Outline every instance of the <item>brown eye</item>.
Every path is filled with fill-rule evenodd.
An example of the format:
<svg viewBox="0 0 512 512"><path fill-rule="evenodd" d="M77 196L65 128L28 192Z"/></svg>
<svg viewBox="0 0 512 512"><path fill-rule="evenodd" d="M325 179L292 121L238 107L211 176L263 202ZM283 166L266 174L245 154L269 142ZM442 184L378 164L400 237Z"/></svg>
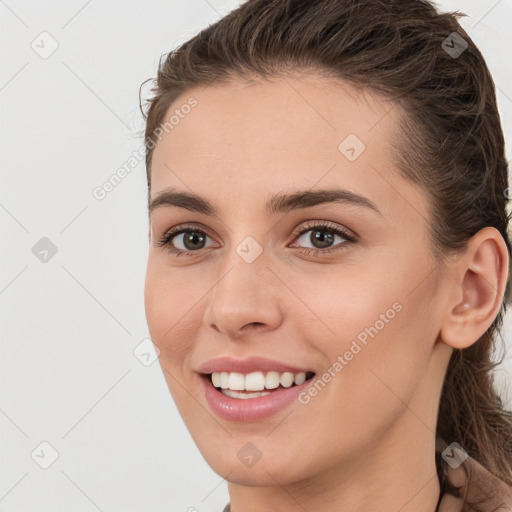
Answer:
<svg viewBox="0 0 512 512"><path fill-rule="evenodd" d="M343 230L325 223L314 223L306 226L306 228L301 230L297 236L299 240L303 239L303 243L310 243L313 247L304 247L300 250L306 254L317 253L315 254L328 253L344 249L348 245L355 243L356 239ZM335 245L336 238L341 239L341 241ZM311 233L307 236L305 235Z"/></svg>
<svg viewBox="0 0 512 512"><path fill-rule="evenodd" d="M170 253L178 256L183 255L190 255L205 248L205 242L208 236L203 230L193 226L186 227L180 226L176 226L167 231L159 242L158 246L165 246Z"/></svg>

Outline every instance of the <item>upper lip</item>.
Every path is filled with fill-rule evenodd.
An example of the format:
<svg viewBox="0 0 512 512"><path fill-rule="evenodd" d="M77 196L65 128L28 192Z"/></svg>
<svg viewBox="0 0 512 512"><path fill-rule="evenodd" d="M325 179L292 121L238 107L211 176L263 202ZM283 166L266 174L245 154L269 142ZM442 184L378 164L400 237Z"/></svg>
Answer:
<svg viewBox="0 0 512 512"><path fill-rule="evenodd" d="M244 374L259 371L265 372L274 371L278 372L305 373L312 372L311 370L303 368L267 358L255 356L244 359L235 359L228 356L213 359L201 365L197 372L207 374L215 372L236 372Z"/></svg>

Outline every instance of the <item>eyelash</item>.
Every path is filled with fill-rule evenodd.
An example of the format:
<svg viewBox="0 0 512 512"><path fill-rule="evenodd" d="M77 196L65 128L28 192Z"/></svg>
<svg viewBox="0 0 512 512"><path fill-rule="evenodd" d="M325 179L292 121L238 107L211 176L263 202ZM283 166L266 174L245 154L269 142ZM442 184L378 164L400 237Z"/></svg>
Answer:
<svg viewBox="0 0 512 512"><path fill-rule="evenodd" d="M331 234L338 235L345 239L345 242L340 243L333 247L326 249L302 248L298 250L306 254L327 254L344 250L346 246L357 242L356 238L350 235L344 230L324 222L319 223L308 223L301 231L294 235L294 239L300 237L309 231L323 231ZM177 249L171 245L171 240L177 235L189 232L193 232L208 236L205 231L194 225L178 225L168 230L159 241L158 246L162 247L167 246L168 252L176 256L192 256L201 251L188 251Z"/></svg>

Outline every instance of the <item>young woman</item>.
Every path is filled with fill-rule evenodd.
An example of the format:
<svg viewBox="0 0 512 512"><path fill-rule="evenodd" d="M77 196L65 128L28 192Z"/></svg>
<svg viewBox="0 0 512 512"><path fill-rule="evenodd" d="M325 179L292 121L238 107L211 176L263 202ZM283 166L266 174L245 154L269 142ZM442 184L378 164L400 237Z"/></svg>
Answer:
<svg viewBox="0 0 512 512"><path fill-rule="evenodd" d="M493 387L491 354L507 302L510 250L507 206L507 165L493 82L482 56L453 14L440 14L428 1L418 0L249 0L166 56L160 66L146 118L146 161L149 193L150 243L145 292L146 317L169 389L194 441L212 469L228 481L231 512L281 511L413 511L494 510L512 504L512 418Z"/></svg>

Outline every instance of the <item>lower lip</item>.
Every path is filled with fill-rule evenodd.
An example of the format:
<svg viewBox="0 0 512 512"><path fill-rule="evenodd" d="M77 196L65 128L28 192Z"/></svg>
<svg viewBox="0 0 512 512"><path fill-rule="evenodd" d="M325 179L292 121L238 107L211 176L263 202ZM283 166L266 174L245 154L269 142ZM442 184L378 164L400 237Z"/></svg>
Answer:
<svg viewBox="0 0 512 512"><path fill-rule="evenodd" d="M211 409L220 417L229 421L242 422L248 422L261 420L269 417L291 404L297 397L313 380L308 378L304 383L287 388L279 388L267 395L255 398L241 399L233 398L225 395L214 387L209 376L199 376L205 391L206 399Z"/></svg>

